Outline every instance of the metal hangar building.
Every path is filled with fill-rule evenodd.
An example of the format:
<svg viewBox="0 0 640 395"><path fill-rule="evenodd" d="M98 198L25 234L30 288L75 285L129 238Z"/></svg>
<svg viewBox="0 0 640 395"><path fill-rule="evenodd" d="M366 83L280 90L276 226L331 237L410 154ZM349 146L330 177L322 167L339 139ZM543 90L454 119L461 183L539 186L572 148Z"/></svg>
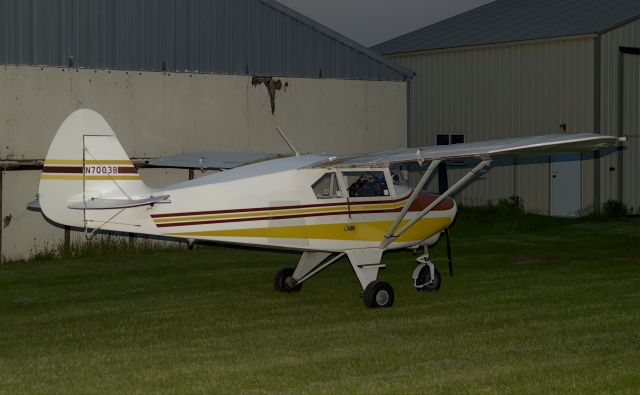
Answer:
<svg viewBox="0 0 640 395"><path fill-rule="evenodd" d="M294 11L271 0L0 0L0 211L2 215L0 257L7 259L23 258L80 238L81 234L46 223L40 213L27 211L25 206L37 193L41 166L52 137L64 119L77 108L91 108L101 113L114 129L127 152L138 163L163 155L205 151L287 152L287 148L273 129L278 124L302 151L363 152L407 146L407 83L413 76L413 72ZM187 170L141 169L144 180L153 186L188 178Z"/></svg>
<svg viewBox="0 0 640 395"><path fill-rule="evenodd" d="M620 200L638 214L640 207L640 2L636 0L498 0L462 14L377 45L374 49L396 62L415 71L417 76L410 84L410 111L409 146L557 133L592 132L629 137L626 149L573 156L569 155L533 160L522 160L497 164L488 177L473 184L459 198L465 204L479 204L513 195L523 197L526 210L553 215L574 215L598 208L607 200Z"/></svg>

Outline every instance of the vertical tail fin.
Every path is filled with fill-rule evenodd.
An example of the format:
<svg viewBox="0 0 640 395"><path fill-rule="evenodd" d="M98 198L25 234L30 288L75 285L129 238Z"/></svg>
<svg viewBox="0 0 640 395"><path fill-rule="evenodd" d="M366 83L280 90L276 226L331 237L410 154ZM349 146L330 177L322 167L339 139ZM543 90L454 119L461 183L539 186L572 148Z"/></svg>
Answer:
<svg viewBox="0 0 640 395"><path fill-rule="evenodd" d="M40 204L43 212L49 219L62 224L74 226L84 226L84 214L82 210L68 209L70 204L83 202L93 198L129 199L149 193L149 189L142 181L135 167L120 144L111 128L102 116L93 110L81 109L72 113L59 128L51 144L46 157L39 187Z"/></svg>

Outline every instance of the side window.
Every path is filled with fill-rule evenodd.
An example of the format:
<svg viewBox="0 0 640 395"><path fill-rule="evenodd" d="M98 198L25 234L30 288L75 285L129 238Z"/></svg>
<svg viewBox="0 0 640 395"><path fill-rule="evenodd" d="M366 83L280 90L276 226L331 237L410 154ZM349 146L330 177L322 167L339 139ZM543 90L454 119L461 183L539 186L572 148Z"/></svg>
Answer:
<svg viewBox="0 0 640 395"><path fill-rule="evenodd" d="M348 188L349 197L374 197L389 196L390 194L383 171L355 171L353 172L344 172Z"/></svg>
<svg viewBox="0 0 640 395"><path fill-rule="evenodd" d="M336 173L331 172L325 174L312 185L315 194L318 199L325 199L338 198L342 197L342 193L340 190L337 180Z"/></svg>
<svg viewBox="0 0 640 395"><path fill-rule="evenodd" d="M402 166L396 166L398 165L390 167L391 179L394 185L403 187L407 185L408 174L408 170Z"/></svg>

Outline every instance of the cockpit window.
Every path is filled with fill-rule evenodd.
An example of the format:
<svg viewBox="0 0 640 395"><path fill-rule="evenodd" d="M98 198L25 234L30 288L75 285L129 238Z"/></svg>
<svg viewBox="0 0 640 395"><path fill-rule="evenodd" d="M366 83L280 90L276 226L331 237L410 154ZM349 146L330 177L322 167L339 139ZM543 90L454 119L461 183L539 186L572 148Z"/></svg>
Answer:
<svg viewBox="0 0 640 395"><path fill-rule="evenodd" d="M407 186L407 178L406 171L399 167L395 167L390 169L391 171L391 175L392 181L395 186L399 186L403 187Z"/></svg>
<svg viewBox="0 0 640 395"><path fill-rule="evenodd" d="M408 175L408 171L403 168L399 166L390 168L391 175L391 179L394 185L395 191L398 196L402 196L406 193L412 189L409 186L407 181Z"/></svg>
<svg viewBox="0 0 640 395"><path fill-rule="evenodd" d="M349 197L372 197L389 196L389 191L385 177L384 171L360 171L358 172L344 172L347 181Z"/></svg>
<svg viewBox="0 0 640 395"><path fill-rule="evenodd" d="M324 199L339 198L343 196L338 184L336 174L332 172L324 174L319 180L317 180L312 186L315 194L318 199Z"/></svg>

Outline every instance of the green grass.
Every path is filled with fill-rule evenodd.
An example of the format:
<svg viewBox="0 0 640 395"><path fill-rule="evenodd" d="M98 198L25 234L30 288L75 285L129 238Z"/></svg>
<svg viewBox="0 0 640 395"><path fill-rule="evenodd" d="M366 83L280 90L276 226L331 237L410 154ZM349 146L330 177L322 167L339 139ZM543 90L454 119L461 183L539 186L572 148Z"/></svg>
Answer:
<svg viewBox="0 0 640 395"><path fill-rule="evenodd" d="M272 288L274 273L282 267L295 265L298 255L231 248L198 247L195 251L108 252L100 255L0 265L0 393L329 393L532 393L638 393L640 382L640 219L588 219L568 220L531 216L497 215L489 210L463 210L452 231L456 277L447 276L443 245L436 246L433 254L443 273L443 286L439 292L419 293L412 288L410 276L415 264L410 251L386 254L387 267L380 276L394 285L397 301L392 309L366 310L361 302L359 284L344 259L307 283L299 294L278 294Z"/></svg>

